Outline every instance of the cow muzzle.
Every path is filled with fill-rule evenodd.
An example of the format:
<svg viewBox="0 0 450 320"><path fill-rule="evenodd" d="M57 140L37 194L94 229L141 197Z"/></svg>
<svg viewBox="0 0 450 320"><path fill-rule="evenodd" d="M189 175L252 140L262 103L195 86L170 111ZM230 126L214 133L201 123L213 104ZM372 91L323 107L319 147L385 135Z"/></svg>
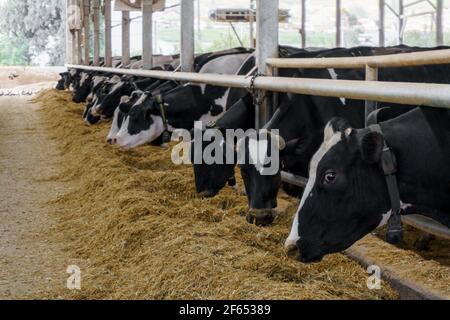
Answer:
<svg viewBox="0 0 450 320"><path fill-rule="evenodd" d="M254 224L258 226L266 226L272 224L276 216L276 211L272 209L250 209L246 216L247 222L251 223L249 224Z"/></svg>

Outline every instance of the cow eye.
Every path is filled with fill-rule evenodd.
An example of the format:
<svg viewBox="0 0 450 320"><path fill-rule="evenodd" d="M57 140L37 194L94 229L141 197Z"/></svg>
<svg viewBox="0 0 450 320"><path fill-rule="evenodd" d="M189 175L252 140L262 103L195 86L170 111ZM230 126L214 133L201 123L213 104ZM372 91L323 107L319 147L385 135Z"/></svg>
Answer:
<svg viewBox="0 0 450 320"><path fill-rule="evenodd" d="M332 171L333 170L328 170L325 174L324 179L324 183L327 184L333 184L336 180L336 172Z"/></svg>

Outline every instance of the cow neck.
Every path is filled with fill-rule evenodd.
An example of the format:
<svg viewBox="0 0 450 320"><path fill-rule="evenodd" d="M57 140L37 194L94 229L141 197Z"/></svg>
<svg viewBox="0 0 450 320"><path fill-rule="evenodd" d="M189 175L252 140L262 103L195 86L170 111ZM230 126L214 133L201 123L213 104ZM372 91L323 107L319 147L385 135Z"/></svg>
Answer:
<svg viewBox="0 0 450 320"><path fill-rule="evenodd" d="M442 215L442 212L448 212L450 208L447 201L448 197L450 169L448 168L446 155L450 154L450 150L447 131L450 126L450 115L443 110L424 108L417 108L393 119L379 124L383 134L383 138L395 154L397 162L397 179L400 200L404 209L404 214L416 214L417 208L421 208L421 214L432 217ZM448 186L442 190L430 190L429 181L433 181L437 185ZM424 208L432 208L430 215ZM437 170L429 170L433 167ZM432 152L439 149L439 152Z"/></svg>

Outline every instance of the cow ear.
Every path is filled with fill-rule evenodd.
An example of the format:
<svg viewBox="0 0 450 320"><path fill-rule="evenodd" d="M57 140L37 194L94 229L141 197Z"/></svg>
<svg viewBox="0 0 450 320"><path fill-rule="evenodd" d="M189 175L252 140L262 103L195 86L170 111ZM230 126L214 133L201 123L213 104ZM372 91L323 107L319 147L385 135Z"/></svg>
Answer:
<svg viewBox="0 0 450 320"><path fill-rule="evenodd" d="M381 134L377 132L368 132L362 137L360 145L360 149L362 156L363 160L371 164L376 163L380 161L384 143L383 138Z"/></svg>
<svg viewBox="0 0 450 320"><path fill-rule="evenodd" d="M336 133L340 132L344 132L346 136L350 135L352 131L351 127L347 120L337 117L335 117L331 119L330 120L325 127L324 132L324 140L327 141Z"/></svg>

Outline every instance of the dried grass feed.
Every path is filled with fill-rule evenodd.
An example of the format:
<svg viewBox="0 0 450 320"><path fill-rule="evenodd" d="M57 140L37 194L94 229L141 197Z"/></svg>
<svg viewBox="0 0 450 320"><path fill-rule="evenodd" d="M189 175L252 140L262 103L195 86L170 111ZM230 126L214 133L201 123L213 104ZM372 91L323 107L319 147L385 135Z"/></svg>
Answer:
<svg viewBox="0 0 450 320"><path fill-rule="evenodd" d="M257 227L246 222L247 199L228 186L214 199L201 199L195 194L192 167L186 166L174 166L170 159L170 149L146 146L130 151L123 151L109 145L104 141L110 126L108 122L88 127L81 118L84 105L71 103L70 93L51 90L38 95L37 101L42 105L41 113L51 138L57 140L63 157L62 174L51 178L69 183L71 191L47 204L58 221L54 236L62 239L67 253L82 270L82 290L72 291L62 289L47 293L49 297L85 299L396 299L399 295L384 281L380 290L368 290L366 270L342 254L326 256L320 264L303 264L291 260L284 254L283 243L289 231L291 219L297 202L284 197L289 204L288 213L281 215L271 227Z"/></svg>

